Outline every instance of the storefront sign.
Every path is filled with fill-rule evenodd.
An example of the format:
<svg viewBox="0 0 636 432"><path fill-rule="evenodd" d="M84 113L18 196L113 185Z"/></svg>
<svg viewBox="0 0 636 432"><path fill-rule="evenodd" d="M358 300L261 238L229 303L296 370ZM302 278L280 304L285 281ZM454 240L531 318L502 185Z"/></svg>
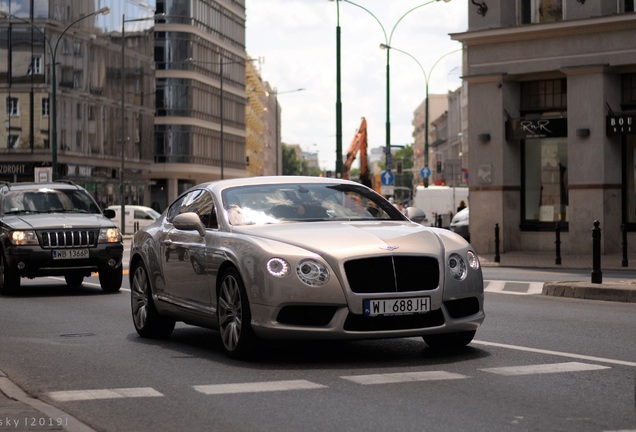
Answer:
<svg viewBox="0 0 636 432"><path fill-rule="evenodd" d="M616 114L608 115L606 119L606 136L620 135L631 134L636 133L636 129L635 125L636 121L636 113L624 113L620 114Z"/></svg>
<svg viewBox="0 0 636 432"><path fill-rule="evenodd" d="M534 119L530 120L524 119L511 119L506 122L506 139L511 140L536 139L544 138L567 137L567 118L558 118L554 119Z"/></svg>
<svg viewBox="0 0 636 432"><path fill-rule="evenodd" d="M0 163L0 176L33 176L33 165L25 163Z"/></svg>

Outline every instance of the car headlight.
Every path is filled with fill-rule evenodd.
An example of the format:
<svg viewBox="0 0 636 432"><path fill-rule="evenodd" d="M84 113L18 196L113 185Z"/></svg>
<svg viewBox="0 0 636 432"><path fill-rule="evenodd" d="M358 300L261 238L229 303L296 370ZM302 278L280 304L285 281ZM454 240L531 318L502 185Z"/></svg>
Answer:
<svg viewBox="0 0 636 432"><path fill-rule="evenodd" d="M98 243L112 243L121 242L122 238L120 230L117 228L101 228L99 234Z"/></svg>
<svg viewBox="0 0 636 432"><path fill-rule="evenodd" d="M297 265L296 270L299 279L304 283L310 286L320 286L326 284L329 279L329 270L325 265L317 261L311 260L303 260Z"/></svg>
<svg viewBox="0 0 636 432"><path fill-rule="evenodd" d="M289 273L289 266L288 262L281 258L271 258L267 263L267 269L270 274L277 277L283 277Z"/></svg>
<svg viewBox="0 0 636 432"><path fill-rule="evenodd" d="M11 231L9 235L10 240L11 244L16 245L38 245L39 243L35 231L29 230L27 231Z"/></svg>
<svg viewBox="0 0 636 432"><path fill-rule="evenodd" d="M480 264L479 260L477 256L474 252L468 250L467 254L468 264L473 270L477 270L480 266Z"/></svg>
<svg viewBox="0 0 636 432"><path fill-rule="evenodd" d="M466 277L467 273L467 268L465 260L458 254L454 253L449 256L448 262L448 266L451 274L454 278L458 280L462 280Z"/></svg>

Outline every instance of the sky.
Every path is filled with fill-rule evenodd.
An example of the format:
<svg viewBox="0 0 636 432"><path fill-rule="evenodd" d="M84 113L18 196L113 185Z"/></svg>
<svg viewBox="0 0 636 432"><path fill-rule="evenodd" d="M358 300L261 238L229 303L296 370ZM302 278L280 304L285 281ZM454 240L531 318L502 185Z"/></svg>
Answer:
<svg viewBox="0 0 636 432"><path fill-rule="evenodd" d="M425 99L427 77L429 84L429 94L444 94L461 86L461 51L448 54L461 48L461 44L450 39L450 33L461 33L467 30L468 0L437 1L418 8L429 0L354 0L359 7L345 1L339 1L341 37L342 154L346 152L364 116L368 121L368 149L386 146L386 51L379 47L383 43L396 47L390 53L390 116L392 145L413 144L413 112ZM278 99L281 110L281 131L283 144L299 144L304 151L317 153L322 170L335 170L336 147L336 29L338 18L336 1L327 0L246 0L246 49L249 56L261 59L259 66L262 78L278 91Z"/></svg>

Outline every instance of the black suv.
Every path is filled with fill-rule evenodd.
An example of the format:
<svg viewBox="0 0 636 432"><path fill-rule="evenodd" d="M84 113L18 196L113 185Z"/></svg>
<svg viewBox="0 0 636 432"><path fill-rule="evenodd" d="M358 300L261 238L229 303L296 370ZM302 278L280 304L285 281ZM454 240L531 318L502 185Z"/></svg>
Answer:
<svg viewBox="0 0 636 432"><path fill-rule="evenodd" d="M10 294L19 291L21 277L64 276L68 286L80 286L84 278L98 271L101 288L106 292L118 292L122 283L122 271L123 243L119 228L109 219L115 215L113 210L101 211L94 199L84 188L67 181L59 181L50 183L12 183L0 182L0 294Z"/></svg>

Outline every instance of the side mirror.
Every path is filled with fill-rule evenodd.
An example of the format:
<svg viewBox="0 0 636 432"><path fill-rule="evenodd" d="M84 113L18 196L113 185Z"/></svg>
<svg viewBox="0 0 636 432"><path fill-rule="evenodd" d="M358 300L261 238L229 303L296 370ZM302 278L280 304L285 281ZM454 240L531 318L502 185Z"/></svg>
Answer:
<svg viewBox="0 0 636 432"><path fill-rule="evenodd" d="M422 224L426 219L426 215L424 211L419 208L415 207L408 207L406 210L406 215L411 221Z"/></svg>
<svg viewBox="0 0 636 432"><path fill-rule="evenodd" d="M115 217L116 215L116 214L115 210L111 209L106 209L103 211L103 215L108 218L111 219Z"/></svg>
<svg viewBox="0 0 636 432"><path fill-rule="evenodd" d="M173 225L180 230L192 231L193 230L198 232L201 237L204 237L206 232L205 227L196 213L192 212L187 212L177 215L172 221Z"/></svg>

